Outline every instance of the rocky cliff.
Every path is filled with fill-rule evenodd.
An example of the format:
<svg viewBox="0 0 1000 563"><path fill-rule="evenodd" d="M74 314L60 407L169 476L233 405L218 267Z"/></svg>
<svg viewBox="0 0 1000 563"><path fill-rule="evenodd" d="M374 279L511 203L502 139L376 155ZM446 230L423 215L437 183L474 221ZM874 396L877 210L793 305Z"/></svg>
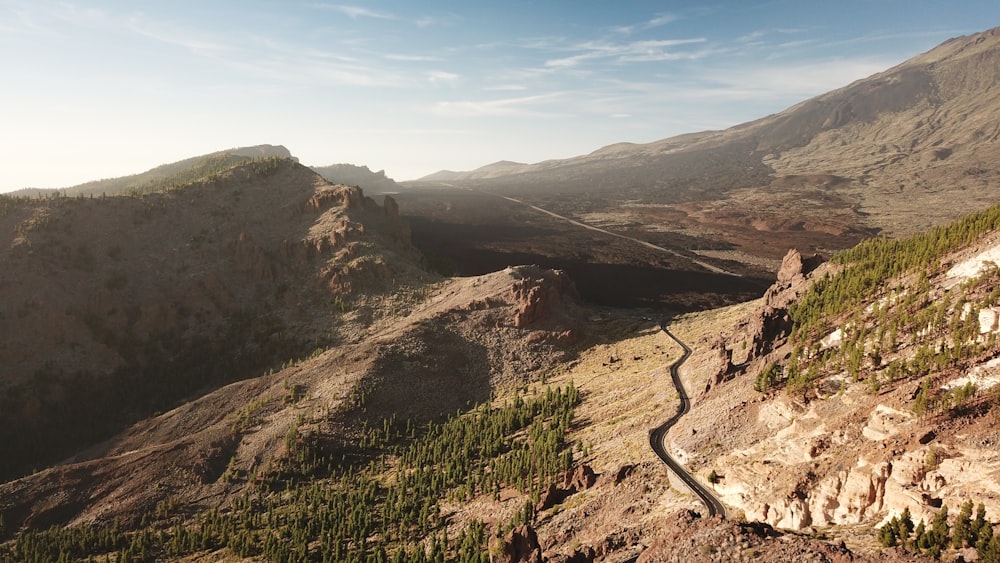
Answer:
<svg viewBox="0 0 1000 563"><path fill-rule="evenodd" d="M731 361L720 370L729 376L689 374L697 382L708 376L714 383L699 397L688 420L683 420L672 434L673 446L704 476L714 469L721 477L713 487L725 503L749 519L792 530L838 526L878 525L905 510L928 523L943 505L956 508L967 500L985 505L989 519L1000 518L1000 459L995 448L998 432L996 412L996 326L992 321L991 274L980 268L997 242L993 232L973 246L944 258L918 289L913 278L881 281L879 297L846 315L801 352L784 343L792 324L786 308L819 280L848 265L824 266L802 277L797 253L790 253L777 283L746 318L713 342L729 351L722 357L746 354L746 361L734 368ZM807 384L768 390L758 376L771 365L778 366L775 377L792 377L789 366L797 360L801 370L816 370ZM918 321L920 332L896 335L894 326L928 308L951 322ZM859 347L859 372L850 375L852 341ZM719 349L702 353L704 365L718 365ZM942 359L942 353L952 358L964 347L972 347L960 361ZM927 364L935 348L940 368Z"/></svg>

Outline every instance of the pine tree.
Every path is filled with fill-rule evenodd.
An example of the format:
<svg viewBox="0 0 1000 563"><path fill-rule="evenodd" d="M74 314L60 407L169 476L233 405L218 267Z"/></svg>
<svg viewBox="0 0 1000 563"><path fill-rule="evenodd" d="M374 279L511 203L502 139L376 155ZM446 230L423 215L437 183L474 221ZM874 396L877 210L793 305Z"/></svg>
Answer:
<svg viewBox="0 0 1000 563"><path fill-rule="evenodd" d="M897 534L900 539L902 544L905 544L910 538L910 536L914 529L914 525L912 521L912 517L909 508L906 506L898 518Z"/></svg>
<svg viewBox="0 0 1000 563"><path fill-rule="evenodd" d="M972 520L970 528L971 528L972 543L977 543L984 528L988 523L985 517L985 508L984 504L980 502L977 506L976 511L975 518Z"/></svg>
<svg viewBox="0 0 1000 563"><path fill-rule="evenodd" d="M959 549L963 548L968 544L974 544L976 540L972 538L971 525L971 519L973 506L971 500L967 500L962 505L959 513L955 521L951 543L952 547Z"/></svg>

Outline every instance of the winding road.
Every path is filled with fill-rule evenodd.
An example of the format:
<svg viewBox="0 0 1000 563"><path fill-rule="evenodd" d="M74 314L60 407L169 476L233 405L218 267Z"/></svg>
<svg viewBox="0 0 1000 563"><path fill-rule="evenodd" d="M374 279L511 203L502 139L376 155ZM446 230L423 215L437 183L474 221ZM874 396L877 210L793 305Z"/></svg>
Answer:
<svg viewBox="0 0 1000 563"><path fill-rule="evenodd" d="M691 349L667 329L666 321L662 321L659 326L663 332L681 346L684 352L680 358L671 364L670 369L671 378L680 398L680 403L676 413L661 425L651 430L649 436L650 444L653 450L658 456L688 487L706 506L710 516L719 515L726 517L727 513L725 505L710 491L705 487L675 459L668 454L665 442L668 430L685 414L690 411L690 400L684 388L679 375L679 368L688 358L691 354Z"/></svg>

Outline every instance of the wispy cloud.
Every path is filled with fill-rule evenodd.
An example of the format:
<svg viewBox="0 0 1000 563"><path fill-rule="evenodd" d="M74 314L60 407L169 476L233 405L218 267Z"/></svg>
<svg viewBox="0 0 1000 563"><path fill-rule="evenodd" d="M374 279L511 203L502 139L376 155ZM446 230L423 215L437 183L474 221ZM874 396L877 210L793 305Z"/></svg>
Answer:
<svg viewBox="0 0 1000 563"><path fill-rule="evenodd" d="M735 68L716 68L701 76L700 85L694 85L690 91L695 98L776 100L801 99L839 88L859 79L879 72L892 65L892 61L868 58L846 58L842 59L814 60L807 63L795 63L782 65L772 64Z"/></svg>
<svg viewBox="0 0 1000 563"><path fill-rule="evenodd" d="M411 18L392 12L376 10L352 4L335 4L318 2L310 5L314 8L338 12L354 20L358 20L364 18L409 23L419 28L425 28L435 26L452 26L460 17L450 12L435 16L423 15Z"/></svg>
<svg viewBox="0 0 1000 563"><path fill-rule="evenodd" d="M457 74L445 71L430 71L427 76L430 83L434 85L440 85L448 83L455 83L462 77Z"/></svg>
<svg viewBox="0 0 1000 563"><path fill-rule="evenodd" d="M339 12L353 19L366 18L392 20L400 19L395 15L387 12L381 12L358 6L353 5L320 3L313 6L317 7L327 9Z"/></svg>
<svg viewBox="0 0 1000 563"><path fill-rule="evenodd" d="M581 52L567 57L546 60L545 66L566 68L575 66L586 61L601 59L612 59L622 62L629 62L667 60L674 60L686 58L698 58L697 54L690 52L670 52L667 48L707 42L705 38L688 39L651 40L623 43L601 42L589 42L578 45L573 49Z"/></svg>
<svg viewBox="0 0 1000 563"><path fill-rule="evenodd" d="M7 34L30 35L57 35L53 30L39 22L34 14L25 9L9 7L0 19L0 32Z"/></svg>
<svg viewBox="0 0 1000 563"><path fill-rule="evenodd" d="M178 30L167 26L146 21L138 16L133 16L127 19L126 25L128 29L137 34L160 42L182 47L194 53L212 55L227 52L231 52L235 49L230 45L215 40L197 36L189 32Z"/></svg>
<svg viewBox="0 0 1000 563"><path fill-rule="evenodd" d="M387 54L382 55L384 59L388 60L404 62L430 62L441 61L440 57L410 54L387 53Z"/></svg>
<svg viewBox="0 0 1000 563"><path fill-rule="evenodd" d="M540 95L479 101L450 101L440 102L435 105L432 111L435 115L446 117L489 117L510 116L551 118L560 117L567 117L572 115L563 111L549 111L541 109L540 106L557 101L565 96L563 93L550 93Z"/></svg>
<svg viewBox="0 0 1000 563"><path fill-rule="evenodd" d="M489 91L523 91L528 89L527 85L519 84L501 84L485 87L484 90Z"/></svg>
<svg viewBox="0 0 1000 563"><path fill-rule="evenodd" d="M417 27L424 28L435 26L440 27L452 27L459 24L464 19L459 15L452 12L445 12L432 16L428 15L424 15L417 18L413 22Z"/></svg>
<svg viewBox="0 0 1000 563"><path fill-rule="evenodd" d="M25 3L21 6L0 7L0 31L7 34L28 35L54 37L63 35L66 26L81 27L99 27L108 25L110 21L108 14L100 9L88 7L82 7L69 2L61 2L54 4L45 4Z"/></svg>
<svg viewBox="0 0 1000 563"><path fill-rule="evenodd" d="M643 27L646 29L650 29L663 26L678 20L679 18L672 14L662 14L658 15L647 22Z"/></svg>
<svg viewBox="0 0 1000 563"><path fill-rule="evenodd" d="M644 31L660 27L674 22L681 18L673 14L658 14L650 19L639 24L617 26L610 28L613 32L626 35L629 35L638 31Z"/></svg>

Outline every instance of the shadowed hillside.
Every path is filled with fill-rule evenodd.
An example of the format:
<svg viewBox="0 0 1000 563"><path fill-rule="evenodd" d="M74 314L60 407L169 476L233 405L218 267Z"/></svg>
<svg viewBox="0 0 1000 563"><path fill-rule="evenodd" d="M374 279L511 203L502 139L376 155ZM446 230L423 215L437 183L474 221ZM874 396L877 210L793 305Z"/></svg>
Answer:
<svg viewBox="0 0 1000 563"><path fill-rule="evenodd" d="M0 332L5 335L0 350L2 397L0 428L5 448L0 475L10 477L55 461L82 443L107 436L129 422L170 406L184 397L262 372L345 338L328 319L338 317L360 289L370 296L391 288L394 271L401 281L417 273L405 225L362 195L360 189L332 185L290 159L252 159L170 191L137 197L17 199L5 195L0 227L4 240L0 245Z"/></svg>
<svg viewBox="0 0 1000 563"><path fill-rule="evenodd" d="M530 164L502 162L470 172L437 173L412 186L444 184L519 197L553 211L644 238L667 234L683 239L701 239L705 249L727 243L729 251L702 254L747 262L764 259L775 269L785 249L793 246L807 252L843 249L874 233L909 234L948 221L997 201L993 185L1000 180L1000 133L1000 98L993 92L1000 77L1000 28L954 39L889 70L803 102L780 113L724 130L684 135L646 144L617 143L581 157Z"/></svg>

